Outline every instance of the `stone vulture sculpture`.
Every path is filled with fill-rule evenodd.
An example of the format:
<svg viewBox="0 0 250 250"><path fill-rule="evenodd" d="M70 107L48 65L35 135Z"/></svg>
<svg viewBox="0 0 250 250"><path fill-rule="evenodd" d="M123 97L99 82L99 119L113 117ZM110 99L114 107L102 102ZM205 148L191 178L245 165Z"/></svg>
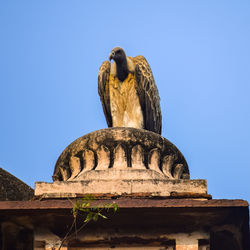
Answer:
<svg viewBox="0 0 250 250"><path fill-rule="evenodd" d="M153 75L149 65L145 58L141 55L134 57L128 57L122 48L116 47L111 52L108 59L113 61L112 65L109 61L104 61L99 69L98 80L98 91L102 104L108 127L131 127L149 130L159 134L161 134L162 121L160 105L160 100L157 87L155 83Z"/></svg>

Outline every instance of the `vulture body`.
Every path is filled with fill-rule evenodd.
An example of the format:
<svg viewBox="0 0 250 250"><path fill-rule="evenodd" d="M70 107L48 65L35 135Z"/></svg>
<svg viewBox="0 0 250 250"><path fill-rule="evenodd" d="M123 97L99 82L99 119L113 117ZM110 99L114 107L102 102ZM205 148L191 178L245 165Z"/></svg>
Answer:
<svg viewBox="0 0 250 250"><path fill-rule="evenodd" d="M108 127L131 127L149 130L159 134L161 134L161 124L162 122L160 104L160 100L157 87L155 83L153 75L149 65L145 58L141 55L134 57L127 57L123 49L119 47L115 47L111 52L108 59L113 60L112 64L108 61L104 61L99 69L98 80L98 93L99 93Z"/></svg>

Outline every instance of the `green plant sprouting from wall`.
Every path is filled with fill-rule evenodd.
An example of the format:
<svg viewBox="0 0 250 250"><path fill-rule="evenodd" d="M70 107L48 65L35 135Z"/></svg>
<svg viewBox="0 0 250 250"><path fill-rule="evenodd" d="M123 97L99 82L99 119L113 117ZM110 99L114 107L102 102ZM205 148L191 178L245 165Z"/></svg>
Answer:
<svg viewBox="0 0 250 250"><path fill-rule="evenodd" d="M85 220L84 218L84 223L87 223L91 221L91 220L96 221L99 219L97 218L109 219L103 214L103 210L104 211L108 212L110 209L113 209L114 213L117 212L118 208L118 205L115 203L98 204L97 206L91 206L91 202L95 201L95 199L93 195L87 195L81 199L75 201L72 211L74 217L76 217L77 216L79 212L85 213L86 215Z"/></svg>
<svg viewBox="0 0 250 250"><path fill-rule="evenodd" d="M75 201L70 200L73 206L72 211L73 217L74 219L72 224L70 228L65 236L62 240L58 249L59 250L60 250L64 242L79 232L91 221L92 221L96 222L99 218L108 219L108 217L103 213L108 212L112 209L115 214L117 212L119 208L117 204L114 202L102 204L98 204L94 206L91 204L96 200L94 196L90 194L86 195L82 198ZM77 218L81 217L80 218L82 219L80 219L83 224L77 229L76 224ZM75 229L73 233L72 232L75 227Z"/></svg>

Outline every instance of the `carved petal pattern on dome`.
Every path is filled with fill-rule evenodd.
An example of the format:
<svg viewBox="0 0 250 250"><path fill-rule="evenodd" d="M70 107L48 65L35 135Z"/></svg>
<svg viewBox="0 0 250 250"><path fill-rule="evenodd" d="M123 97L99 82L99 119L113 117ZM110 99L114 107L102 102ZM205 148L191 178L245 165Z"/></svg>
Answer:
<svg viewBox="0 0 250 250"><path fill-rule="evenodd" d="M188 166L184 157L178 149L169 141L160 135L153 132L141 129L129 128L109 128L96 131L79 138L69 145L63 152L58 159L54 169L53 180L56 181L74 181L83 178L85 173L89 171L99 171L111 169L128 170L150 170L156 172L166 179L190 179Z"/></svg>

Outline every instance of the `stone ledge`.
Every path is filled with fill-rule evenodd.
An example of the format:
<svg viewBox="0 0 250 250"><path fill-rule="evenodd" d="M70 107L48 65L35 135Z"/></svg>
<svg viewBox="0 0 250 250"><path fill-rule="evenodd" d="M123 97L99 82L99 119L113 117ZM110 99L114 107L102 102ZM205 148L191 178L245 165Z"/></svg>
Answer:
<svg viewBox="0 0 250 250"><path fill-rule="evenodd" d="M179 193L190 194L191 192L196 198L208 195L207 194L207 185L206 180L164 180L160 179L148 180L141 179L135 180L128 180L125 179L121 180L97 180L75 181L63 181L51 183L41 182L35 182L35 196L43 196L47 198L58 198L75 197L79 197L79 194L85 195L86 194L96 194L103 195L107 194L118 195L129 195L138 193L142 194L144 193L145 195L170 197L174 193L175 195ZM188 198L191 198L189 194Z"/></svg>
<svg viewBox="0 0 250 250"><path fill-rule="evenodd" d="M191 208L197 209L199 208L203 209L205 208L209 209L220 208L224 209L227 208L244 208L248 210L249 205L247 201L238 199L233 200L223 199L202 200L186 199L154 199L142 198L138 199L124 198L123 197L113 200L119 207L119 209L130 209L139 208L143 209L148 208L152 209L153 208L184 208L182 209ZM46 199L44 200L15 201L0 201L0 215L6 214L9 216L13 215L9 211L17 211L20 213L23 211L38 211L38 213L41 211L55 210L57 213L59 210L66 211L72 209L72 202L74 199L70 200L66 199ZM110 199L108 198L104 200L97 197L91 204L91 206L95 206L106 203L110 203ZM68 216L68 212L66 212Z"/></svg>

